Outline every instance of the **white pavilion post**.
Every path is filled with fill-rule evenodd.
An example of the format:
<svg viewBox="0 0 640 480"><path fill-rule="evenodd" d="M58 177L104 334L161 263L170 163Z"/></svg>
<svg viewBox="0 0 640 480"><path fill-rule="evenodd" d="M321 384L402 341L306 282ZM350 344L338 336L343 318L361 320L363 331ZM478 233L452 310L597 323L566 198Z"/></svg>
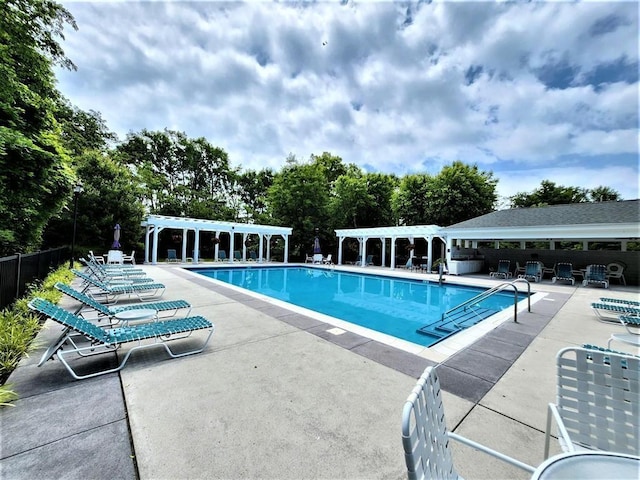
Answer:
<svg viewBox="0 0 640 480"><path fill-rule="evenodd" d="M396 237L392 235L391 240L391 249L390 256L391 254L390 263L390 268L393 269L397 266L395 262L396 258Z"/></svg>
<svg viewBox="0 0 640 480"><path fill-rule="evenodd" d="M284 238L285 243L284 248L283 257L283 261L285 264L288 263L288 257L289 235L285 233Z"/></svg>
<svg viewBox="0 0 640 480"><path fill-rule="evenodd" d="M258 260L261 264L263 261L263 256L264 240L264 236L263 234L259 234L259 251ZM268 242L269 244L269 239Z"/></svg>
<svg viewBox="0 0 640 480"><path fill-rule="evenodd" d="M188 230L185 228L183 228L182 237L182 241L181 258L183 262L186 262L187 254L187 236Z"/></svg>
<svg viewBox="0 0 640 480"><path fill-rule="evenodd" d="M229 260L228 261L232 263L234 260L235 240L235 234L234 227L231 227L230 238L230 245L229 250L230 248L229 256Z"/></svg>
<svg viewBox="0 0 640 480"><path fill-rule="evenodd" d="M193 262L198 264L199 260L200 240L200 231L199 229L195 229L195 239L194 243Z"/></svg>
<svg viewBox="0 0 640 480"><path fill-rule="evenodd" d="M381 253L381 265L383 268L386 264L386 237L381 237L382 246Z"/></svg>
<svg viewBox="0 0 640 480"><path fill-rule="evenodd" d="M152 258L151 262L153 265L157 264L158 244L158 240L159 228L156 226L153 230L153 241Z"/></svg>
<svg viewBox="0 0 640 480"><path fill-rule="evenodd" d="M342 265L343 245L344 237L338 237L338 258L337 263L338 265Z"/></svg>
<svg viewBox="0 0 640 480"><path fill-rule="evenodd" d="M145 245L144 262L145 264L149 262L149 242L151 231L150 226L147 224L145 228L146 229L145 234Z"/></svg>

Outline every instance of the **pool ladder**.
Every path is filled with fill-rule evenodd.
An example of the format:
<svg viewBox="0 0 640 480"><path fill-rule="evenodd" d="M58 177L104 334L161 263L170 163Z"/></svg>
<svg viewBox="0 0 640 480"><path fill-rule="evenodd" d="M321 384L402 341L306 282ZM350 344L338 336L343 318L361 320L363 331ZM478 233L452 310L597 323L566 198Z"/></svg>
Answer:
<svg viewBox="0 0 640 480"><path fill-rule="evenodd" d="M514 298L514 322L517 323L517 308L519 291L516 285L518 282L527 284L528 312L531 312L531 298L530 282L522 277L509 282L503 282L456 306L443 313L439 322L435 325L429 324L417 329L417 333L428 333L433 327L437 328L452 323L456 328L462 329L467 327L455 323L455 319L471 314L473 316L480 302L508 288L513 288ZM479 321L487 317L476 313L478 320ZM481 309L482 313L486 313L488 309Z"/></svg>

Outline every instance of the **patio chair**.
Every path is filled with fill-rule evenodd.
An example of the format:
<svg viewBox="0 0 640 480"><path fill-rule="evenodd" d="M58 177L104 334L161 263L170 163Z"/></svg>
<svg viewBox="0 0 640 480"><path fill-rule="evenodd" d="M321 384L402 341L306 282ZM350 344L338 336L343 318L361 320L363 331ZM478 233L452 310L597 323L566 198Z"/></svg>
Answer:
<svg viewBox="0 0 640 480"><path fill-rule="evenodd" d="M587 268L583 282L583 286L587 286L591 284L600 285L607 289L609 285L607 278L607 273L606 266L597 264L587 265Z"/></svg>
<svg viewBox="0 0 640 480"><path fill-rule="evenodd" d="M512 274L510 271L510 260L499 260L498 265L497 271L491 272L489 276L494 278L501 277L505 279L511 278Z"/></svg>
<svg viewBox="0 0 640 480"><path fill-rule="evenodd" d="M93 288L92 294L101 295L105 297L107 303L116 303L118 296L123 295L136 295L142 302L150 297L161 296L166 288L164 284L155 282L139 283L107 284L96 279L77 270L71 269L73 274L84 280L84 285L83 292L89 291L92 286Z"/></svg>
<svg viewBox="0 0 640 480"><path fill-rule="evenodd" d="M242 261L242 255L240 251L239 250L235 250L237 251L234 251L234 261Z"/></svg>
<svg viewBox="0 0 640 480"><path fill-rule="evenodd" d="M97 312L99 317L108 317L111 323L113 318L117 313L130 310L149 309L154 309L160 312L173 312L170 316L175 316L180 309L188 309L184 316L188 316L191 310L191 305L187 302L183 300L173 300L149 303L148 302L142 303L132 304L116 307L117 306L110 307L99 302L93 298L61 282L57 282L53 287L82 304L74 313L83 316L82 311L86 306Z"/></svg>
<svg viewBox="0 0 640 480"><path fill-rule="evenodd" d="M552 283L556 283L558 281L562 281L571 282L571 286L575 284L575 278L573 274L573 267L571 263L563 263L565 262L556 264L556 270L557 270L555 275L552 279Z"/></svg>
<svg viewBox="0 0 640 480"><path fill-rule="evenodd" d="M626 267L627 266L620 262L612 262L607 265L607 280L616 279L621 284L626 286L626 281L623 273Z"/></svg>
<svg viewBox="0 0 640 480"><path fill-rule="evenodd" d="M123 255L123 263L129 263L133 265L135 265L136 264L135 259L135 250L132 250L131 255Z"/></svg>
<svg viewBox="0 0 640 480"><path fill-rule="evenodd" d="M513 276L519 278L519 274L520 275L525 273L525 267L520 265L520 263L518 262L516 262L516 267L513 273Z"/></svg>
<svg viewBox="0 0 640 480"><path fill-rule="evenodd" d="M367 255L364 266L370 266L374 265L373 259L373 255L372 254L368 254L370 255Z"/></svg>
<svg viewBox="0 0 640 480"><path fill-rule="evenodd" d="M450 440L455 440L531 473L535 471L534 467L526 464L455 433L449 432L447 428L439 381L435 367L427 367L409 396L404 406L402 416L402 441L404 449L404 454L409 480L420 479L460 478L454 467L450 444Z"/></svg>
<svg viewBox="0 0 640 480"><path fill-rule="evenodd" d="M226 261L227 259L226 251L224 250L219 250L218 255L217 261Z"/></svg>
<svg viewBox="0 0 640 480"><path fill-rule="evenodd" d="M591 306L599 320L606 322L612 322L617 323L619 315L636 316L640 316L640 308L634 306L615 303L599 302L592 302Z"/></svg>
<svg viewBox="0 0 640 480"><path fill-rule="evenodd" d="M106 263L109 264L123 264L123 255L121 251L117 250L109 250L107 255L107 259Z"/></svg>
<svg viewBox="0 0 640 480"><path fill-rule="evenodd" d="M328 254L327 257L323 258L322 264L332 265L333 263L332 258L332 254Z"/></svg>
<svg viewBox="0 0 640 480"><path fill-rule="evenodd" d="M525 266L525 273L517 277L522 278L527 280L531 280L535 282L540 282L542 278L542 268L540 262L536 261L528 261Z"/></svg>
<svg viewBox="0 0 640 480"><path fill-rule="evenodd" d="M548 458L552 423L552 419L558 427L558 440L563 451L570 452L581 450L597 450L638 455L640 442L640 418L637 411L640 404L640 358L635 356L578 347L569 347L559 351L556 357L557 375L556 402L549 404L546 426L544 457Z"/></svg>
<svg viewBox="0 0 640 480"><path fill-rule="evenodd" d="M257 261L258 259L257 255L255 251L250 251L249 254L250 254L249 261Z"/></svg>
<svg viewBox="0 0 640 480"><path fill-rule="evenodd" d="M28 303L29 308L61 324L65 327L61 335L51 344L42 357L38 366L41 366L55 355L75 379L83 379L119 371L123 368L134 351L162 344L172 359L202 352L208 343L214 331L214 325L202 316L198 316L153 322L118 328L104 329L46 300L36 297ZM117 367L107 369L79 376L68 362L65 356L75 354L85 357L115 351L128 342L136 345L127 350ZM175 354L167 342L188 337L197 330L210 330L203 344L194 349Z"/></svg>
<svg viewBox="0 0 640 480"><path fill-rule="evenodd" d="M314 262L314 258L313 255L305 255L305 263L312 263Z"/></svg>
<svg viewBox="0 0 640 480"><path fill-rule="evenodd" d="M635 346L637 352L637 348L640 347L640 317L636 317L621 315L619 318L620 323L623 325L628 333L612 333L607 345L610 349L611 342L616 341ZM638 329L638 331L634 331L630 327Z"/></svg>
<svg viewBox="0 0 640 480"><path fill-rule="evenodd" d="M177 251L174 249L168 249L167 252L167 256L166 261L170 263L171 262L179 262L178 258L177 257Z"/></svg>

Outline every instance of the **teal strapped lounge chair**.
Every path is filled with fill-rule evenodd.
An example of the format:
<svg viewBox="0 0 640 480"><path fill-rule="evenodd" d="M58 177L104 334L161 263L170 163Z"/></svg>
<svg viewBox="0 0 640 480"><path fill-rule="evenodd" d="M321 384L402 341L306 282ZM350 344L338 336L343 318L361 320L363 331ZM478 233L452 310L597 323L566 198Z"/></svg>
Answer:
<svg viewBox="0 0 640 480"><path fill-rule="evenodd" d="M234 251L234 261L242 261L242 255L240 251L239 250L235 250L237 251Z"/></svg>
<svg viewBox="0 0 640 480"><path fill-rule="evenodd" d="M225 261L227 260L226 251L224 250L219 250L218 255L217 261Z"/></svg>
<svg viewBox="0 0 640 480"><path fill-rule="evenodd" d="M85 272L87 272L98 280L108 284L115 283L120 283L124 281L135 283L153 282L152 278L148 277L144 271L137 269L109 270L105 269L103 266L93 263L81 258L80 261L87 267Z"/></svg>
<svg viewBox="0 0 640 480"><path fill-rule="evenodd" d="M510 271L510 260L499 260L498 265L497 271L490 273L490 277L496 278L497 277L501 277L505 279L511 278L512 274Z"/></svg>
<svg viewBox="0 0 640 480"><path fill-rule="evenodd" d="M525 268L525 273L517 277L519 278L523 278L527 280L531 280L535 282L540 282L542 278L542 267L539 261L527 261Z"/></svg>
<svg viewBox="0 0 640 480"><path fill-rule="evenodd" d="M65 326L63 333L51 344L42 357L38 366L41 366L55 355L75 379L82 379L119 371L124 367L130 356L136 350L162 345L172 358L176 358L202 352L208 343L214 331L214 325L202 316L198 316L139 324L120 328L104 329L68 311L41 298L35 298L28 303L29 308ZM68 362L65 356L75 354L85 357L115 351L125 343L135 343L136 345L126 351L119 366L84 375L78 375ZM195 349L180 353L173 352L167 342L188 337L197 330L208 330L209 333L203 344ZM88 343L82 341L83 337Z"/></svg>
<svg viewBox="0 0 640 480"><path fill-rule="evenodd" d="M607 268L605 265L593 264L587 266L587 268L583 282L583 286L587 286L591 284L601 285L605 288L608 288L609 284L607 277Z"/></svg>
<svg viewBox="0 0 640 480"><path fill-rule="evenodd" d="M373 259L373 255L372 254L368 254L370 255L367 255L364 266L370 266L374 265Z"/></svg>
<svg viewBox="0 0 640 480"><path fill-rule="evenodd" d="M556 275L552 279L552 283L556 283L556 281L566 281L571 282L571 286L575 284L575 278L573 274L573 267L571 263L558 263L556 266Z"/></svg>
<svg viewBox="0 0 640 480"><path fill-rule="evenodd" d="M85 306L97 311L100 316L108 317L111 321L116 314L124 311L146 309L153 309L159 312L172 312L170 316L175 316L180 309L189 309L183 316L188 316L191 310L191 305L187 302L183 300L174 300L151 303L147 302L116 307L109 307L99 302L93 298L61 282L57 282L54 286L56 289L81 303ZM81 311L82 307L73 313L82 315Z"/></svg>
<svg viewBox="0 0 640 480"><path fill-rule="evenodd" d="M108 284L101 282L90 276L78 270L72 269L72 273L84 280L85 288L81 291L86 292L90 287L94 287L94 293L105 296L108 303L115 302L118 295L136 295L140 300L144 300L149 297L162 296L166 287L161 283L141 283L119 284Z"/></svg>
<svg viewBox="0 0 640 480"><path fill-rule="evenodd" d="M595 302L591 304L591 306L600 321L618 323L618 317L621 315L640 317L640 308L629 305L625 305L613 303L599 302Z"/></svg>
<svg viewBox="0 0 640 480"><path fill-rule="evenodd" d="M640 301L612 298L602 297L599 299L603 302L618 304L631 306L636 307L640 307Z"/></svg>

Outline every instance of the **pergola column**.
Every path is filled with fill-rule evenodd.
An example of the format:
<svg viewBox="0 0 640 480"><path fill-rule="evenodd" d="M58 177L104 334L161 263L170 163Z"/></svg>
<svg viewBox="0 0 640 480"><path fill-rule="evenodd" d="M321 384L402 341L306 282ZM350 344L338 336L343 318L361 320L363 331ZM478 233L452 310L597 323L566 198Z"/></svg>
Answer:
<svg viewBox="0 0 640 480"><path fill-rule="evenodd" d="M338 265L342 265L343 247L343 245L344 237L338 237L338 256L337 263Z"/></svg>

